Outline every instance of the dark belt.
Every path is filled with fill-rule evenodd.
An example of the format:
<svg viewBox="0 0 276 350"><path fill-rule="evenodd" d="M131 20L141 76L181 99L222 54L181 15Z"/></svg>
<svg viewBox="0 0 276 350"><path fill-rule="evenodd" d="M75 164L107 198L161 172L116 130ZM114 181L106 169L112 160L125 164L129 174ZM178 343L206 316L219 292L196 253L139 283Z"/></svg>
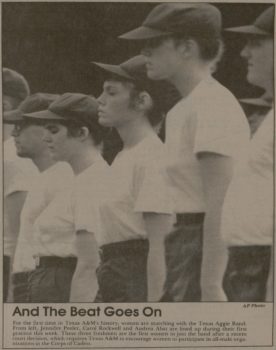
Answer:
<svg viewBox="0 0 276 350"><path fill-rule="evenodd" d="M101 258L102 262L110 259L113 258L125 256L131 256L139 254L147 254L149 249L149 241L146 239L136 239L134 240L122 241L108 244L101 246L99 250L99 254Z"/></svg>
<svg viewBox="0 0 276 350"><path fill-rule="evenodd" d="M204 220L205 213L184 213L182 214L176 214L176 218L177 224L189 225L196 224L202 224Z"/></svg>
<svg viewBox="0 0 276 350"><path fill-rule="evenodd" d="M39 256L35 257L36 268L46 267L61 266L71 267L75 267L77 263L77 258L75 257L64 257L48 256L44 256L40 257Z"/></svg>

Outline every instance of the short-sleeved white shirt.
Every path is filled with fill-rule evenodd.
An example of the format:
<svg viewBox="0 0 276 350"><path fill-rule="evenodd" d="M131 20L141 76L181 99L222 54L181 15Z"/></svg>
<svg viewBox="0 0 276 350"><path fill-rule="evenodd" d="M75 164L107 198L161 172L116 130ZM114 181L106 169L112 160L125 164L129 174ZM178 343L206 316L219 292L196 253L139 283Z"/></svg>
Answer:
<svg viewBox="0 0 276 350"><path fill-rule="evenodd" d="M167 169L171 188L173 192L174 207L175 213L203 212L206 210L199 164L197 154L201 152L209 152L231 157L237 162L242 162L248 149L249 135L249 125L241 107L236 99L231 92L210 76L201 81L187 97L181 99L169 112L166 119L166 144L168 151L168 165Z"/></svg>
<svg viewBox="0 0 276 350"><path fill-rule="evenodd" d="M41 213L37 218L34 224L33 234L35 245L35 251L34 255L39 256L52 256L67 257L76 255L75 247L76 231L84 230L95 233L98 224L95 207L96 205L97 197L102 195L101 187L101 183L108 166L100 155L94 161L92 165L76 176L72 184L71 188L61 191Z"/></svg>
<svg viewBox="0 0 276 350"><path fill-rule="evenodd" d="M21 158L16 155L16 149L12 138L11 138L4 142L4 165L3 169L4 201L10 195L16 192L28 192L31 187L33 182L38 174L38 171L36 167L30 159ZM10 227L9 222L6 211L4 209L4 215L3 219L4 223L4 255L11 255L16 243L18 232L12 232Z"/></svg>
<svg viewBox="0 0 276 350"><path fill-rule="evenodd" d="M249 157L243 172L237 172L233 178L226 195L223 210L221 228L223 238L229 246L256 245L271 245L273 238L273 141L274 125L273 110L266 117L253 136L250 142L250 148Z"/></svg>
<svg viewBox="0 0 276 350"><path fill-rule="evenodd" d="M32 270L36 266L33 257L35 249L33 238L33 226L36 219L40 214L57 195L64 189L71 189L73 178L73 174L72 170L68 164L63 162L59 162L37 175L36 181L33 181L32 186L27 196L21 213L20 224L20 230L19 234L14 258L13 269L13 273Z"/></svg>
<svg viewBox="0 0 276 350"><path fill-rule="evenodd" d="M171 199L166 178L165 166L166 152L164 145L160 140L157 135L153 133L131 148L122 150L117 156L110 167L106 182L107 196L103 198L99 206L100 224L100 233L98 236L99 245L104 245L109 243L134 239L146 238L147 234L143 217L143 213L149 212L166 214L170 214L172 211Z"/></svg>

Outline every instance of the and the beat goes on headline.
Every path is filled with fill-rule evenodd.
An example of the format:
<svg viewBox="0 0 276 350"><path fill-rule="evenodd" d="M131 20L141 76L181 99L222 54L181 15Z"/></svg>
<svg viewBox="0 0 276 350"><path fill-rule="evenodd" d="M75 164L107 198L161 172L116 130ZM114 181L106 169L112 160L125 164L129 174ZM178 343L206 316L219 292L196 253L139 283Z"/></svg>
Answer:
<svg viewBox="0 0 276 350"><path fill-rule="evenodd" d="M24 316L22 317L31 316L69 316L86 316L95 317L105 315L105 316L132 317L130 316L137 317L141 315L147 317L161 317L162 313L161 309L151 307L147 306L140 310L136 308L116 308L111 306L107 306L102 309L100 306L93 308L80 308L75 306L71 306L69 310L62 308L58 308L50 306L37 306L32 308L28 307L23 308L18 306L16 306L11 316Z"/></svg>

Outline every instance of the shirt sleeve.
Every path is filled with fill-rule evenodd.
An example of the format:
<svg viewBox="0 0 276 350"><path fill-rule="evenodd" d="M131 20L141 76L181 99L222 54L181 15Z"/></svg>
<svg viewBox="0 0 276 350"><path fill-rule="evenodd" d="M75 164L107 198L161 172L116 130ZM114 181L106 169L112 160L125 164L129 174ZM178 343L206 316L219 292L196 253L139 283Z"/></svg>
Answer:
<svg viewBox="0 0 276 350"><path fill-rule="evenodd" d="M8 161L4 163L4 195L5 197L15 192L22 191L28 191L31 187L31 182L27 175L22 172L19 167L18 168L14 162L8 162Z"/></svg>
<svg viewBox="0 0 276 350"><path fill-rule="evenodd" d="M82 230L94 233L98 232L99 221L99 217L96 200L95 195L92 191L88 189L84 190L84 188L76 188L72 195L73 209L75 221L75 228L76 232Z"/></svg>
<svg viewBox="0 0 276 350"><path fill-rule="evenodd" d="M135 170L133 187L134 209L135 212L150 212L164 214L172 214L172 208L171 195L169 189L164 159L159 157L145 164L136 166Z"/></svg>
<svg viewBox="0 0 276 350"><path fill-rule="evenodd" d="M196 128L194 146L194 153L205 152L217 153L226 156L235 157L239 152L239 148L249 136L249 127L244 114L238 103L234 98L235 97L224 99L224 100L218 96L213 98L209 103L202 101L202 104L198 106L196 118Z"/></svg>

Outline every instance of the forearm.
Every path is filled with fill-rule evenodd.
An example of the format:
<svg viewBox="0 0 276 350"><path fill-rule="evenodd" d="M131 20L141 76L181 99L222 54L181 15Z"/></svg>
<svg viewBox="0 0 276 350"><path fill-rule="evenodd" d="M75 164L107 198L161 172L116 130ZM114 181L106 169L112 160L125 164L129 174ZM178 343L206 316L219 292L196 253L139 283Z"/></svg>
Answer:
<svg viewBox="0 0 276 350"><path fill-rule="evenodd" d="M164 243L165 236L169 233L172 225L173 219L172 215L162 214L146 214L145 218L149 241L148 269L148 301L159 301L162 295L163 288L165 280L166 274L165 254Z"/></svg>
<svg viewBox="0 0 276 350"><path fill-rule="evenodd" d="M218 208L216 212L212 210L207 211L204 223L203 246L203 251L201 275L202 301L227 301L226 297L223 291L222 284L223 276L227 262L227 250L221 238L220 231L220 209Z"/></svg>
<svg viewBox="0 0 276 350"><path fill-rule="evenodd" d="M87 261L79 261L76 268L72 281L71 286L70 298L70 302L93 302L95 298L98 289L98 285L96 275L96 267L95 263Z"/></svg>

